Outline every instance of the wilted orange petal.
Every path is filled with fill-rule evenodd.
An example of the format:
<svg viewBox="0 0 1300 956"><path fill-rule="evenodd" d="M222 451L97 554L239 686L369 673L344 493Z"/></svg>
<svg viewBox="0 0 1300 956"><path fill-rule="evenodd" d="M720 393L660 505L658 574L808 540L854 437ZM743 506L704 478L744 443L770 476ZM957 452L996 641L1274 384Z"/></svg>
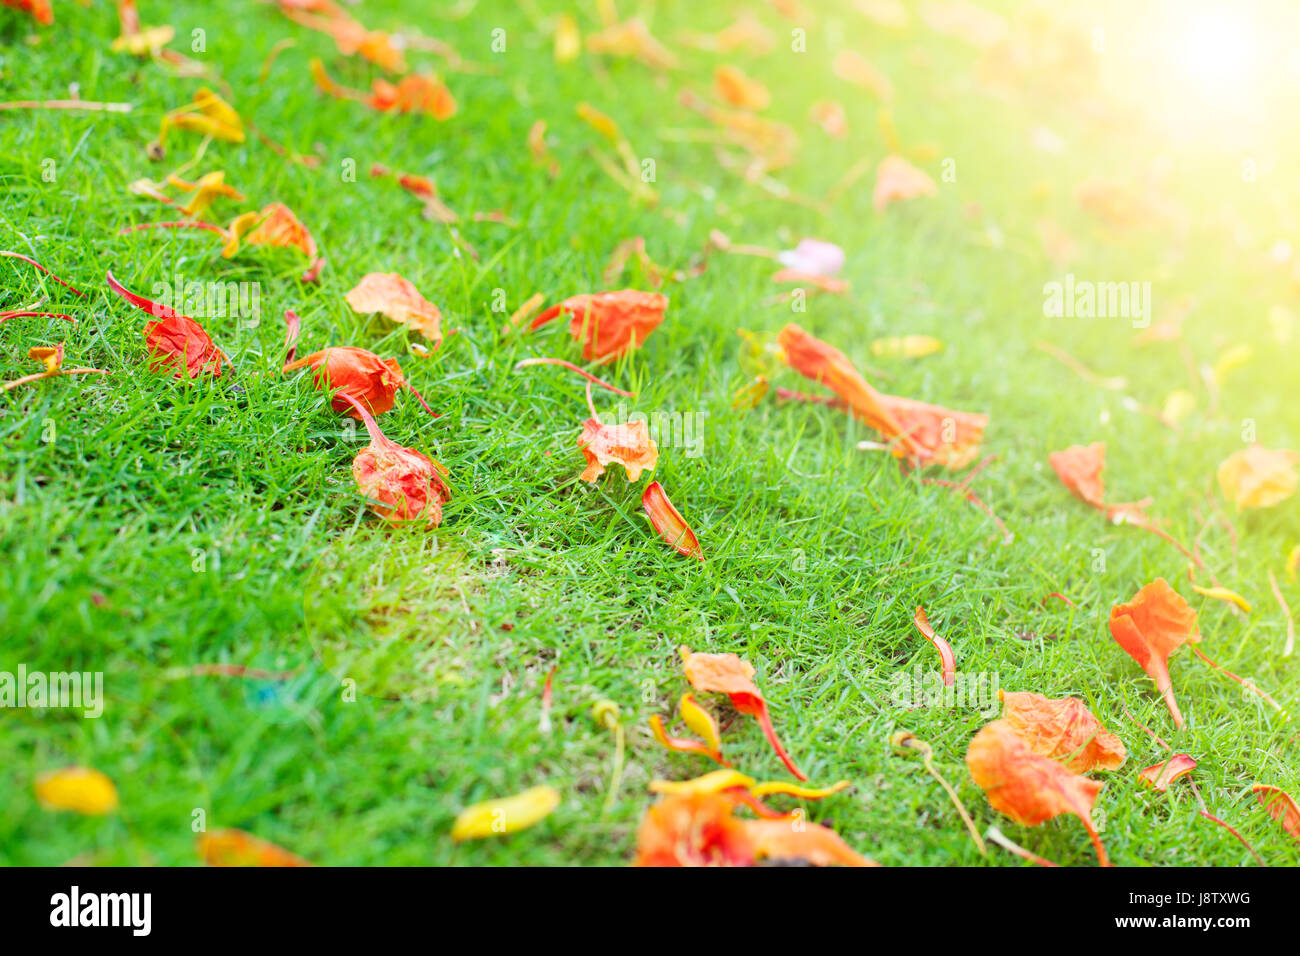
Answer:
<svg viewBox="0 0 1300 956"><path fill-rule="evenodd" d="M827 827L798 820L767 820L747 821L744 825L753 844L756 859L765 859L805 861L816 866L840 865L858 867L870 867L878 864L852 850L840 837Z"/></svg>
<svg viewBox="0 0 1300 956"><path fill-rule="evenodd" d="M998 692L1004 706L1003 717L1034 752L1042 756L1062 761L1067 768L1076 773L1087 772L1099 768L1115 771L1126 761L1126 749L1120 738L1106 730L1081 700L1073 698L1054 699L1032 692Z"/></svg>
<svg viewBox="0 0 1300 956"><path fill-rule="evenodd" d="M1143 769L1138 774L1143 783L1161 792L1167 791L1170 785L1179 778L1191 773L1197 765L1197 761L1186 754L1172 754L1167 760Z"/></svg>
<svg viewBox="0 0 1300 956"><path fill-rule="evenodd" d="M1160 577L1140 590L1130 603L1111 607L1110 628L1113 638L1155 681L1157 689L1163 696L1177 727L1182 727L1184 722L1175 698L1168 670L1168 657L1179 647L1188 642L1197 643L1201 640L1196 621L1196 612Z"/></svg>
<svg viewBox="0 0 1300 956"><path fill-rule="evenodd" d="M237 829L220 829L199 836L197 842L199 855L206 865L217 867L305 867L311 865L308 861L272 843Z"/></svg>
<svg viewBox="0 0 1300 956"><path fill-rule="evenodd" d="M573 296L543 312L532 323L529 329L535 329L563 314L570 315L570 333L575 341L583 343L583 358L589 361L608 361L641 346L652 331L662 323L669 300L664 295L627 289L618 291Z"/></svg>
<svg viewBox="0 0 1300 956"><path fill-rule="evenodd" d="M625 468L627 482L636 482L644 470L654 470L658 460L658 446L651 440L646 422L640 420L619 425L606 425L594 419L587 419L577 442L588 463L580 478L594 484L610 464L618 463Z"/></svg>
<svg viewBox="0 0 1300 956"><path fill-rule="evenodd" d="M926 613L922 607L918 606L914 616L914 623L917 628L931 643L940 655L943 680L944 686L953 686L955 682L955 657L951 647L945 640L937 635L929 623Z"/></svg>
<svg viewBox="0 0 1300 956"><path fill-rule="evenodd" d="M1276 787L1262 784L1256 784L1251 788L1259 801L1293 838L1300 842L1300 804L1286 792Z"/></svg>
<svg viewBox="0 0 1300 956"><path fill-rule="evenodd" d="M443 336L440 326L441 313L437 306L423 297L412 283L397 273L370 273L363 277L356 287L346 294L347 303L359 314L378 312L397 322L417 331L437 347L441 344Z"/></svg>
<svg viewBox="0 0 1300 956"><path fill-rule="evenodd" d="M966 762L974 780L984 790L991 806L1023 825L1035 826L1062 814L1074 814L1083 822L1091 837L1101 865L1108 866L1109 862L1103 846L1091 820L1092 808L1103 784L1072 772L1056 761L1033 752L1007 720L995 720L980 730L971 741L966 756Z"/></svg>
<svg viewBox="0 0 1300 956"><path fill-rule="evenodd" d="M662 539L681 554L703 560L704 556L694 533L665 494L659 482L655 481L647 486L642 496L643 508L651 523Z"/></svg>

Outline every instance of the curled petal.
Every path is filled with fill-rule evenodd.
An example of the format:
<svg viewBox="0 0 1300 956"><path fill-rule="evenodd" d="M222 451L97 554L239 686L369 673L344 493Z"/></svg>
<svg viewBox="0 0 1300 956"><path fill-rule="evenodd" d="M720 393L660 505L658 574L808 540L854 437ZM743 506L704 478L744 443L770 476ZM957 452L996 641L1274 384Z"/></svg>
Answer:
<svg viewBox="0 0 1300 956"><path fill-rule="evenodd" d="M721 747L720 732L716 721L710 713L698 703L690 693L684 693L681 698L679 704L679 710L683 720L689 728L702 738L715 751L720 751Z"/></svg>
<svg viewBox="0 0 1300 956"><path fill-rule="evenodd" d="M848 780L842 780L828 787L818 788L802 786L782 781L773 781L758 783L749 788L753 795L760 798L776 795L790 796L802 799L820 800L846 789L851 785Z"/></svg>
<svg viewBox="0 0 1300 956"><path fill-rule="evenodd" d="M1171 754L1169 758L1162 762L1143 769L1139 772L1139 778L1145 785L1150 786L1161 792L1165 792L1174 781L1191 773L1197 765L1197 761L1186 754Z"/></svg>
<svg viewBox="0 0 1300 956"><path fill-rule="evenodd" d="M918 606L914 616L914 623L918 630L926 637L939 653L941 661L944 686L953 686L955 682L955 657L951 647L947 641L937 635L929 623L923 607Z"/></svg>
<svg viewBox="0 0 1300 956"><path fill-rule="evenodd" d="M723 758L719 751L711 748L703 742L688 738L679 738L668 735L664 727L662 719L659 715L653 715L648 719L655 740L667 749L677 752L699 754L705 756L725 766L730 766L729 762Z"/></svg>
<svg viewBox="0 0 1300 956"><path fill-rule="evenodd" d="M662 539L681 554L703 560L703 555L695 534L665 494L659 482L655 481L647 486L642 497L643 508L651 523Z"/></svg>
<svg viewBox="0 0 1300 956"><path fill-rule="evenodd" d="M1257 783L1251 786L1259 801L1293 838L1300 842L1300 806L1294 798L1284 791L1276 787Z"/></svg>

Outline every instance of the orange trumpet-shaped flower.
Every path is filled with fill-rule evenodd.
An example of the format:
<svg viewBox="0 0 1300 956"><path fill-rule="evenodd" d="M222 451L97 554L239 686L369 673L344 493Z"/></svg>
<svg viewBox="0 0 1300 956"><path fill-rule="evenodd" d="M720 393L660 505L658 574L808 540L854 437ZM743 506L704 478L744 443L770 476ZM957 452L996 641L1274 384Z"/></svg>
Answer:
<svg viewBox="0 0 1300 956"><path fill-rule="evenodd" d="M340 391L339 396L352 405L362 419L372 442L355 456L353 474L361 493L371 500L371 509L386 521L397 523L405 521L424 521L431 527L439 525L442 519L442 505L450 499L450 491L443 479L448 473L445 467L419 452L393 442L384 435L367 409L346 393Z"/></svg>
<svg viewBox="0 0 1300 956"><path fill-rule="evenodd" d="M900 156L892 155L882 160L877 169L877 179L873 193L873 205L877 212L882 212L893 202L924 196L934 195L937 191L936 185L929 176Z"/></svg>
<svg viewBox="0 0 1300 956"><path fill-rule="evenodd" d="M681 554L703 560L703 554L695 534L668 498L659 482L654 481L647 486L642 497L643 508L651 523L662 539Z"/></svg>
<svg viewBox="0 0 1300 956"><path fill-rule="evenodd" d="M583 357L587 360L609 361L643 344L650 333L662 323L669 300L665 295L627 289L613 292L575 295L544 311L532 323L529 329L536 329L565 313L571 317L570 332L574 340L583 344Z"/></svg>
<svg viewBox="0 0 1300 956"><path fill-rule="evenodd" d="M790 772L802 782L809 778L797 767L781 743L773 728L766 700L753 682L754 667L734 654L692 653L688 647L682 646L679 650L682 657L685 675L692 686L698 691L726 693L737 711L755 718L768 742Z"/></svg>
<svg viewBox="0 0 1300 956"><path fill-rule="evenodd" d="M1219 485L1225 497L1232 501L1238 510L1271 507L1292 496L1300 483L1296 465L1300 460L1300 454L1286 450L1271 450L1257 443L1231 455L1220 464L1217 474Z"/></svg>
<svg viewBox="0 0 1300 956"><path fill-rule="evenodd" d="M651 440L646 422L640 420L619 425L604 424L590 417L584 423L578 443L587 462L580 479L594 484L613 462L624 466L628 483L637 481L643 471L655 469L658 459L657 444Z"/></svg>
<svg viewBox="0 0 1300 956"><path fill-rule="evenodd" d="M992 807L1025 826L1035 826L1062 814L1075 814L1083 823L1091 838L1102 866L1111 865L1091 818L1094 803L1103 784L1072 772L1060 763L1036 753L1019 735L1008 720L998 719L983 727L970 742L965 760L974 780L984 791Z"/></svg>
<svg viewBox="0 0 1300 956"><path fill-rule="evenodd" d="M998 692L1004 706L1002 719L1009 723L1031 750L1042 756L1061 761L1071 772L1084 773L1098 768L1114 770L1122 766L1128 754L1120 738L1106 730L1081 700L1073 698L1055 699L1033 692Z"/></svg>
<svg viewBox="0 0 1300 956"><path fill-rule="evenodd" d="M1157 690L1162 694L1178 728L1185 724L1174 694L1168 668L1168 657L1186 642L1198 643L1201 639L1196 620L1196 612L1161 577L1141 589L1129 603L1112 606L1109 624L1112 637L1155 681Z"/></svg>
<svg viewBox="0 0 1300 956"><path fill-rule="evenodd" d="M751 866L766 858L805 861L814 865L873 866L873 862L853 851L834 832L823 826L789 817L767 820L744 820L734 817L734 801L725 793L689 789L684 792L666 797L648 810L638 832L638 846L635 867Z"/></svg>
<svg viewBox="0 0 1300 956"><path fill-rule="evenodd" d="M756 855L754 841L742 820L733 817L733 802L722 794L693 792L666 797L648 810L639 828L637 854L634 865L640 867L745 866L752 864Z"/></svg>
<svg viewBox="0 0 1300 956"><path fill-rule="evenodd" d="M405 379L397 359L384 360L372 352L358 347L330 347L286 364L283 371L288 372L308 365L314 372L314 384L321 388L327 387L335 392L330 404L334 410L359 420L361 417L342 396L343 393L366 405L373 415L379 415L393 408L396 393L400 388L410 391L432 415L437 416Z"/></svg>
<svg viewBox="0 0 1300 956"><path fill-rule="evenodd" d="M417 331L437 349L444 338L440 325L442 316L438 307L426 299L410 281L396 273L368 273L346 296L346 300L353 310L362 314L379 312L396 322Z"/></svg>
<svg viewBox="0 0 1300 956"><path fill-rule="evenodd" d="M221 377L223 363L229 362L199 323L161 304L137 295L120 284L109 271L105 278L111 289L136 307L154 316L156 321L146 323L144 330L147 347L151 357L150 370L172 369L175 378L195 378L206 372L215 377Z"/></svg>
<svg viewBox="0 0 1300 956"><path fill-rule="evenodd" d="M956 411L879 392L869 385L843 353L792 323L780 330L778 341L788 365L808 378L826 386L847 403L857 418L896 444L893 450L895 456L908 459L919 465L936 464L955 469L963 467L976 458L988 419L986 415Z"/></svg>
<svg viewBox="0 0 1300 956"><path fill-rule="evenodd" d="M54 20L53 8L49 0L2 0L3 4L12 8L31 14L39 24L47 26L53 24Z"/></svg>

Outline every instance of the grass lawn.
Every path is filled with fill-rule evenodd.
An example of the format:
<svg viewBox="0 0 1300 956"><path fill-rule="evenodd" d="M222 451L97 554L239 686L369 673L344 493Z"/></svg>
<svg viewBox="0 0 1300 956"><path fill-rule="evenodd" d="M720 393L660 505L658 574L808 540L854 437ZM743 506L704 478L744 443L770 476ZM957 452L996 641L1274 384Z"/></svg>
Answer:
<svg viewBox="0 0 1300 956"><path fill-rule="evenodd" d="M219 200L214 222L281 200L309 227L328 262L313 285L296 251L249 247L228 260L210 231L120 229L181 216L126 187L193 160L203 137L173 130L162 161L146 155L163 115L212 83L108 48L120 30L112 4L58 3L52 28L0 6L0 100L80 98L134 104L131 112L0 111L0 247L32 256L89 295L82 300L18 260L0 260L0 311L41 306L79 319L15 318L0 324L0 381L32 373L27 348L65 341L69 364L112 374L54 378L0 393L0 671L103 671L104 715L31 708L0 713L0 864L195 864L195 825L241 828L323 864L621 864L632 860L652 778L686 779L714 769L705 759L662 750L647 728L654 713L673 723L685 682L676 648L736 653L753 663L784 743L816 785L847 778L853 788L805 808L860 852L887 865L1028 865L1000 848L981 858L942 789L888 739L905 728L925 740L977 822L1060 864L1095 864L1085 829L1071 816L1026 828L993 811L963 762L969 740L997 709L897 705L898 675L934 670L936 653L911 624L918 604L955 650L958 672L995 678L1000 688L1079 697L1130 751L1097 801L1103 840L1118 865L1256 865L1234 835L1206 819L1187 780L1155 793L1136 774L1165 757L1137 720L1195 759L1198 796L1273 865L1299 863L1298 846L1249 791L1256 780L1300 794L1297 726L1184 650L1170 667L1187 726L1177 730L1151 681L1109 636L1109 608L1163 576L1199 611L1205 653L1295 710L1299 657L1282 658L1287 627L1267 575L1300 607L1300 586L1283 568L1300 535L1297 499L1241 515L1221 499L1215 468L1250 441L1300 450L1300 282L1276 242L1300 243L1295 123L1218 124L1191 99L1153 103L1084 78L1117 72L1141 19L1127 4L1069 5L1089 60L1074 66L1031 40L1027 64L986 54L910 12L906 28L887 29L846 2L806 2L793 20L768 3L617 2L621 18L640 13L679 62L671 71L589 51L561 65L552 54L556 10L570 6L584 36L601 30L597 3L368 1L347 10L375 30L415 29L452 45L472 69L408 50L413 68L439 71L459 105L452 119L383 113L317 91L308 64L318 56L338 83L365 90L383 72L263 3L140 2L142 21L176 28L172 48L219 73L242 117L311 168L261 142L211 142L187 175L220 169L247 200ZM666 282L667 318L640 349L594 371L637 397L594 392L597 411L678 415L694 432L661 443L657 478L699 537L705 561L682 557L655 536L621 467L588 485L576 439L588 413L581 379L557 366L513 367L534 355L583 361L560 322L531 333L501 334L524 300L653 284L636 261L611 285L601 277L617 245L639 235L654 263L687 271L715 229L736 242L786 250L808 235L841 245L850 291L782 302L769 259L714 252L702 274ZM1009 544L983 511L916 473L857 443L879 435L836 408L768 397L750 411L731 407L747 380L737 328L770 334L792 321L844 351L883 391L991 416L981 453L999 456L970 485L1013 534ZM440 418L403 393L379 421L388 436L446 464L453 495L438 529L378 521L353 483L350 461L366 440L300 373L282 374L286 308L302 316L299 354L351 344L394 358ZM197 316L234 368L190 383L148 370L141 313L107 290L105 271L144 296L163 280L258 283L261 321ZM727 62L768 85L768 115L799 135L791 164L766 174L806 205L724 167L717 153L748 159L678 98L684 89L713 101L713 69ZM1104 440L1110 498L1154 498L1151 515L1254 607L1249 615L1192 591L1187 558L1152 533L1111 523L1068 493L1046 461L1050 451ZM1183 342L1140 346L1129 318L1044 318L1044 284L1065 278L1150 282L1154 321L1182 319ZM937 195L872 208L876 162L891 151L876 96L834 74L833 57L856 49L893 81L892 116L903 151L937 183ZM420 336L349 307L343 295L369 272L400 272L441 308L449 337L429 358L411 353ZM563 795L553 815L520 834L454 844L448 831L465 805L547 783ZM122 809L103 817L47 812L32 793L37 775L68 764L95 767L117 783ZM612 117L653 172L657 204L633 196L598 164L615 151L574 110L583 101ZM722 721L726 755L759 780L788 776L752 720L701 694ZM1125 227L1080 207L1075 186L1091 179L1127 183L1153 208ZM771 50L703 51L687 41L732 25L744 7L771 33ZM431 178L459 224L430 220L394 179L369 176L374 164ZM617 703L627 735L626 768L610 800L615 737L591 715L600 699ZM872 354L874 339L934 335L947 347L919 360ZM835 140L807 118L821 98L844 104L849 134ZM283 681L185 674L213 663L294 673ZM1180 388L1196 402L1174 428L1145 413ZM1074 258L1054 262L1040 237L1045 220L1074 241ZM1068 369L1041 342L1126 385L1110 389ZM526 138L541 119L558 173L532 157ZM1270 88L1269 117L1295 116L1295 85ZM1028 5L991 3L1017 31L1036 30ZM554 666L552 730L540 730L543 684ZM809 393L819 387L788 369L773 384ZM859 162L866 173L827 203L834 185Z"/></svg>

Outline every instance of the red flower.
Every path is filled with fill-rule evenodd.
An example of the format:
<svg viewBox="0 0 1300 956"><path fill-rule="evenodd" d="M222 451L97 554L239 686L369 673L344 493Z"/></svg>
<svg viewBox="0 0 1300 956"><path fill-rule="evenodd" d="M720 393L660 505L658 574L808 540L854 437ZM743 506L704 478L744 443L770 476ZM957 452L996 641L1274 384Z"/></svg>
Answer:
<svg viewBox="0 0 1300 956"><path fill-rule="evenodd" d="M425 408L437 417L413 388L406 381L397 359L384 360L370 351L356 347L330 347L286 364L283 368L285 372L309 365L315 373L313 380L316 387L333 389L331 408L359 420L362 416L353 409L345 396L365 404L373 415L379 415L393 408L396 391L404 388L413 393Z"/></svg>
<svg viewBox="0 0 1300 956"><path fill-rule="evenodd" d="M371 509L386 521L396 523L406 521L425 521L431 527L441 524L442 506L450 497L450 491L443 479L447 472L445 467L419 452L391 441L382 432L368 410L345 392L337 393L357 411L371 438L371 443L357 454L353 463L353 474L361 493L371 500Z"/></svg>
<svg viewBox="0 0 1300 956"><path fill-rule="evenodd" d="M608 361L640 346L654 329L662 323L669 300L663 294L626 290L573 296L543 312L534 320L530 328L535 329L565 313L571 316L570 333L575 341L583 343L583 357L587 360Z"/></svg>
<svg viewBox="0 0 1300 956"><path fill-rule="evenodd" d="M222 364L229 361L198 322L163 305L130 292L113 277L110 270L105 279L112 290L136 307L156 317L156 321L146 323L144 330L146 341L151 358L150 370L172 369L175 378L196 378L205 371L218 378L222 373Z"/></svg>

